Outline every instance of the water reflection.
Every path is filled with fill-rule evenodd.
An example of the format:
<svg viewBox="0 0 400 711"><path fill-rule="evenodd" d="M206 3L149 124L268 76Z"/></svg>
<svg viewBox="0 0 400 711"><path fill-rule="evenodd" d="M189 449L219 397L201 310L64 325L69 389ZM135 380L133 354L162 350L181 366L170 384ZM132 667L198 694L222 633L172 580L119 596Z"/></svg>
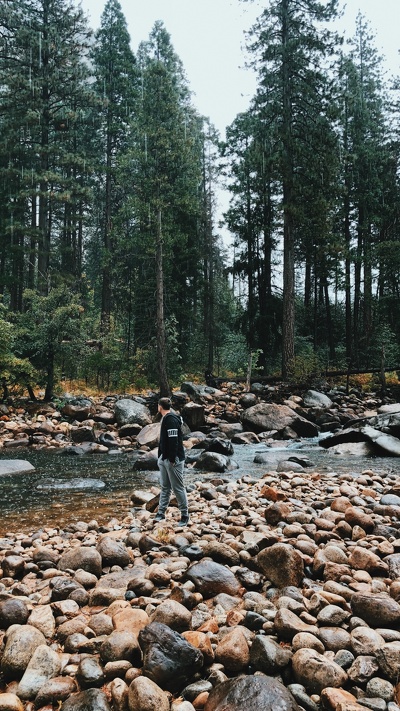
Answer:
<svg viewBox="0 0 400 711"><path fill-rule="evenodd" d="M20 530L25 532L49 525L59 526L71 521L96 519L100 523L104 523L113 517L124 517L130 509L130 494L134 488L148 488L158 482L157 472L133 472L130 455L96 455L79 457L36 451L21 450L6 456L2 455L0 459L25 459L35 467L35 471L4 476L0 480L1 489L0 506L0 534Z"/></svg>
<svg viewBox="0 0 400 711"><path fill-rule="evenodd" d="M158 484L158 472L138 472L133 470L130 454L110 455L91 455L78 457L23 449L17 452L2 454L0 459L25 459L35 467L36 471L0 477L1 494L0 501L0 535L15 531L27 532L37 530L44 526L62 526L73 521L96 519L101 524L107 523L112 517L123 518L130 511L130 494L136 488L146 489ZM360 473L365 470L371 470L383 476L389 473L400 475L400 458L341 456L319 447L316 440L305 440L271 449L263 444L251 445L236 445L233 458L240 467L226 475L232 480L246 475L258 478L275 469L279 462L293 455L309 459L315 465L307 471L346 473ZM189 483L209 475L188 468L185 473L185 481ZM268 454L268 463L254 464L254 456L260 452Z"/></svg>

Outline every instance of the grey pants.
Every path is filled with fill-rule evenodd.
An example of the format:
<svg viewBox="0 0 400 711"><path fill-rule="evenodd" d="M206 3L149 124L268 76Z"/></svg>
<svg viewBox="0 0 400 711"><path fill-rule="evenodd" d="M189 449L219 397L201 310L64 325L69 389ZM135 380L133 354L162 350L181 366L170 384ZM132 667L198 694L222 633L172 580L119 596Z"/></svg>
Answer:
<svg viewBox="0 0 400 711"><path fill-rule="evenodd" d="M158 459L158 465L160 473L160 479L161 489L158 513L164 515L169 503L171 494L172 489L177 499L179 509L182 516L188 516L188 504L186 490L183 482L184 460L180 461L176 458L174 465L168 460L163 460L160 456Z"/></svg>

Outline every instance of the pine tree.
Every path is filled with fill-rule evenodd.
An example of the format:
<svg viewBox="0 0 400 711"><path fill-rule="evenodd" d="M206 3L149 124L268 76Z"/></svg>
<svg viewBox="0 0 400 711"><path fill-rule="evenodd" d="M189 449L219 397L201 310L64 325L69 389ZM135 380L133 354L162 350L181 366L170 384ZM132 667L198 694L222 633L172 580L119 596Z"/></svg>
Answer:
<svg viewBox="0 0 400 711"><path fill-rule="evenodd" d="M132 144L127 166L126 178L131 180L131 211L132 239L130 245L133 271L135 275L134 293L136 318L135 327L137 345L149 349L155 332L160 391L165 394L170 390L167 369L166 325L182 315L181 303L190 285L194 262L189 263L196 247L197 223L200 212L200 196L198 187L201 180L201 166L199 148L198 122L190 103L190 96L182 65L171 44L169 35L161 23L156 23L147 43L143 43L139 49L138 60L141 79L141 96L132 124Z"/></svg>
<svg viewBox="0 0 400 711"><path fill-rule="evenodd" d="M11 1L2 6L0 13L1 37L0 59L1 111L3 117L0 168L0 180L8 193L6 201L2 207L3 243L9 246L14 287L4 284L11 291L11 308L19 310L22 304L22 292L25 285L36 287L44 294L48 292L55 274L67 265L61 257L62 249L75 251L69 263L69 275L77 279L81 259L82 239L77 239L77 233L82 231L82 202L86 201L87 170L78 127L84 125L87 109L92 96L88 83L88 65L85 61L90 35L83 12L71 3L58 0L24 0L18 3Z"/></svg>
<svg viewBox="0 0 400 711"><path fill-rule="evenodd" d="M357 19L356 32L349 55L342 60L340 70L342 109L342 136L343 224L346 249L346 346L348 363L359 366L361 353L368 358L368 345L371 339L373 328L373 272L375 248L379 238L383 216L382 191L385 180L385 166L388 162L388 132L385 115L387 110L383 89L381 64L366 20L360 14ZM352 299L351 284L355 285ZM366 359L362 365L367 365Z"/></svg>
<svg viewBox="0 0 400 711"><path fill-rule="evenodd" d="M95 229L100 237L101 265L101 328L104 335L110 330L110 317L112 312L115 272L116 242L118 238L116 231L117 215L125 196L124 187L120 184L118 176L119 166L127 149L131 119L134 112L138 89L136 61L130 46L130 38L119 0L108 0L101 19L101 25L96 34L92 56L95 78L95 88L99 97L100 110L97 112L95 146L98 159L98 172L100 179L95 186L98 221ZM95 240L94 246L99 242Z"/></svg>
<svg viewBox="0 0 400 711"><path fill-rule="evenodd" d="M305 144L312 136L309 130L315 116L324 115L326 110L326 80L323 68L325 59L333 50L333 38L324 25L336 16L337 0L331 0L325 4L316 0L272 0L269 6L262 14L252 32L253 39L250 49L254 55L254 62L259 74L258 104L267 124L274 125L276 165L277 177L281 186L281 200L283 221L283 298L282 337L282 373L285 378L293 371L295 352L295 275L297 219L297 211L300 201L301 169L306 152ZM312 155L312 146L308 146L307 154Z"/></svg>
<svg viewBox="0 0 400 711"><path fill-rule="evenodd" d="M227 162L226 173L228 177L228 187L232 195L230 208L226 214L227 227L235 237L235 256L233 266L233 275L246 280L247 301L245 312L246 317L244 325L249 349L262 349L261 361L264 366L274 360L280 347L280 339L276 325L278 301L276 297L273 281L273 252L275 245L276 211L274 205L273 196L276 190L272 144L273 128L266 126L258 107L256 97L249 112L239 115L227 131L227 140L223 147L223 154Z"/></svg>

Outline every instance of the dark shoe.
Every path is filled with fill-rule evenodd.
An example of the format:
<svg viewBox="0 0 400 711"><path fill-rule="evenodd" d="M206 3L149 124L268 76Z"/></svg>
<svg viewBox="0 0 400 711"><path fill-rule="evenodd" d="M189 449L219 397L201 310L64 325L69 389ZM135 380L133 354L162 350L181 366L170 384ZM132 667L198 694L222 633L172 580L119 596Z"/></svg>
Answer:
<svg viewBox="0 0 400 711"><path fill-rule="evenodd" d="M159 522L163 520L165 520L165 515L159 513L154 517L154 521L157 522Z"/></svg>
<svg viewBox="0 0 400 711"><path fill-rule="evenodd" d="M185 515L187 516L182 516L180 521L179 521L177 525L183 527L183 526L187 526L190 520L189 515Z"/></svg>

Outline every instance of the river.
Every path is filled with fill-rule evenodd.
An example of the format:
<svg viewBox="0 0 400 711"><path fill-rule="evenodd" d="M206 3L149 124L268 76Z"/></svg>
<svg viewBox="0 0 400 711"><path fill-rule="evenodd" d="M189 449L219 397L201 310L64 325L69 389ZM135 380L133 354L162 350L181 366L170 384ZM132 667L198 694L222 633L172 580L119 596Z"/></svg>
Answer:
<svg viewBox="0 0 400 711"><path fill-rule="evenodd" d="M23 459L29 461L35 468L33 472L1 476L0 519L0 536L17 532L27 533L38 530L46 526L62 527L71 522L96 520L101 525L107 524L112 518L123 519L131 509L130 494L135 489L148 489L158 484L158 472L134 472L130 454L87 455L76 456L50 452L24 449L1 454L0 459ZM344 456L333 454L330 450L320 447L317 440L302 440L301 442L285 443L281 446L270 448L263 444L249 445L235 445L233 459L240 467L225 474L224 478L235 480L244 476L261 477L268 471L274 470L280 461L294 455L299 457L308 458L313 465L305 471L313 471L356 474L368 469L382 476L390 472L400 475L400 458ZM188 484L200 479L209 478L211 474L188 468L185 471L185 480ZM261 453L268 453L268 462L264 464L254 464L254 456Z"/></svg>

